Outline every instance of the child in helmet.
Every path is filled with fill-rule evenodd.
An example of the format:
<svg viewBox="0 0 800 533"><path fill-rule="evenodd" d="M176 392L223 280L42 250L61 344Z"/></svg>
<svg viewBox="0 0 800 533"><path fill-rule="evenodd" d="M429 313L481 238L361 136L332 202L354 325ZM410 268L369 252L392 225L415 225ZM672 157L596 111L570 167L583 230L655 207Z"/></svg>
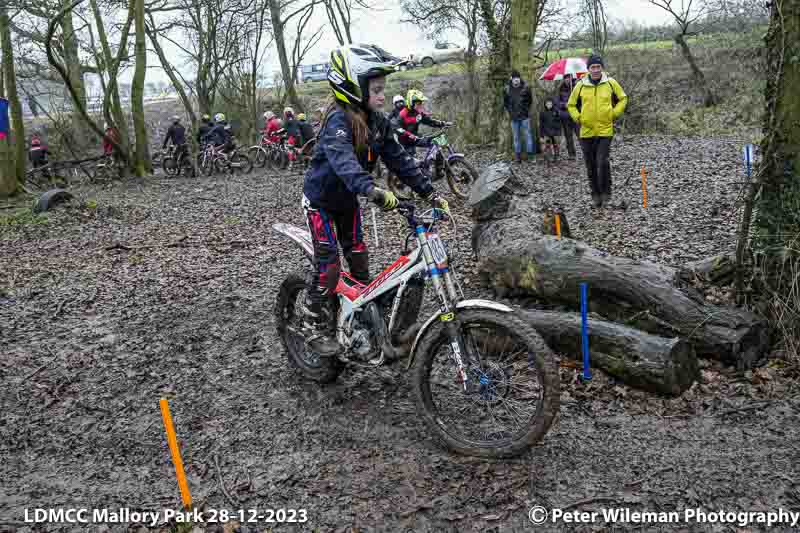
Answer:
<svg viewBox="0 0 800 533"><path fill-rule="evenodd" d="M112 144L112 140L117 143L121 142L120 141L120 137L118 132L116 128L105 122L104 127L104 135L102 143L103 153L105 155L114 155L114 145Z"/></svg>
<svg viewBox="0 0 800 533"><path fill-rule="evenodd" d="M389 119L394 123L396 123L400 113L405 106L405 100L402 95L398 94L393 97L393 109L389 115Z"/></svg>
<svg viewBox="0 0 800 533"><path fill-rule="evenodd" d="M411 156L415 155L417 146L425 146L426 144L422 138L418 137L419 124L424 124L433 127L439 128L452 125L452 123L433 119L429 114L425 113L424 103L428 99L421 91L414 89L409 90L405 101L406 107L401 110L398 115L397 126L396 130L399 136L399 140Z"/></svg>
<svg viewBox="0 0 800 533"><path fill-rule="evenodd" d="M49 151L46 145L42 143L41 139L37 133L34 133L31 138L29 152L29 160L34 168L38 168L47 164L47 156Z"/></svg>
<svg viewBox="0 0 800 533"><path fill-rule="evenodd" d="M278 143L280 139L277 135L277 133L282 127L280 119L271 111L267 111L264 113L265 123L265 128L264 133L267 137L270 142L274 143Z"/></svg>
<svg viewBox="0 0 800 533"><path fill-rule="evenodd" d="M210 115L204 114L201 119L201 124L199 127L197 135L197 141L200 146L206 145L207 141L207 137L213 127L213 122Z"/></svg>
<svg viewBox="0 0 800 533"><path fill-rule="evenodd" d="M303 112L297 115L297 116L300 133L301 141L301 146L307 144L310 140L314 139L315 135L313 128L306 120L306 116Z"/></svg>
<svg viewBox="0 0 800 533"><path fill-rule="evenodd" d="M392 193L375 187L371 173L380 157L391 171L423 197L446 210L448 204L436 195L429 181L424 178L415 164L395 139L390 123L382 110L384 102L385 77L398 69L377 47L359 45L360 51L367 50L372 54L368 57L356 54L351 45L343 45L332 52L328 79L333 91L334 101L327 110L318 137L317 145L304 181L303 204L314 247L314 271L304 325L311 350L324 357L334 356L341 348L330 332L323 311L328 300L334 298L340 271L338 249L340 245L353 277L364 284L370 281L367 249L363 237L360 208L357 195L364 195L384 209L396 208L398 201Z"/></svg>
<svg viewBox="0 0 800 533"><path fill-rule="evenodd" d="M287 135L287 144L290 146L294 146L300 143L300 131L299 124L294 115L294 110L290 107L284 108L284 121L283 125Z"/></svg>
<svg viewBox="0 0 800 533"><path fill-rule="evenodd" d="M165 149L170 141L176 148L174 159L178 162L184 154L186 147L185 128L181 123L181 119L178 115L172 116L172 123L168 129L162 145L162 149Z"/></svg>
<svg viewBox="0 0 800 533"><path fill-rule="evenodd" d="M295 118L293 109L287 106L284 110L284 126L287 136L287 145L291 147L300 146L301 142L299 123ZM294 151L290 149L289 154L289 161L294 161L296 159L296 155Z"/></svg>
<svg viewBox="0 0 800 533"><path fill-rule="evenodd" d="M227 122L226 117L223 113L218 113L214 115L214 121L215 123L208 135L208 139L215 147L220 148L224 152L230 151L233 147L232 138L232 134L230 126Z"/></svg>

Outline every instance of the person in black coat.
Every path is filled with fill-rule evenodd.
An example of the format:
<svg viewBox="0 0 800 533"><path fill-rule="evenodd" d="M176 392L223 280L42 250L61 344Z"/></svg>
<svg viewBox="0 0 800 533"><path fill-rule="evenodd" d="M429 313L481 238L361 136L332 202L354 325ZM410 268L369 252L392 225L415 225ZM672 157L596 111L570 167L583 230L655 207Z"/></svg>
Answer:
<svg viewBox="0 0 800 533"><path fill-rule="evenodd" d="M179 161L186 149L186 144L185 129L181 122L180 116L172 116L172 124L168 129L161 148L165 150L170 140L175 147L175 154L174 152L175 161Z"/></svg>
<svg viewBox="0 0 800 533"><path fill-rule="evenodd" d="M552 99L547 99L544 104L544 109L540 111L539 118L539 130L541 138L540 142L544 148L545 154L551 153L553 159L557 159L559 155L559 139L561 132L561 119Z"/></svg>
<svg viewBox="0 0 800 533"><path fill-rule="evenodd" d="M566 142L569 158L574 160L576 157L575 138L578 134L578 127L573 121L567 109L567 104L575 82L573 78L571 77L564 80L559 88L559 94L557 104L557 108L560 116L561 126Z"/></svg>
<svg viewBox="0 0 800 533"><path fill-rule="evenodd" d="M535 160L536 148L531 131L530 108L532 101L532 93L530 88L521 78L520 72L515 69L511 73L511 78L503 90L504 108L509 114L511 121L515 156L518 163L522 161L523 153L526 160ZM524 141L526 150L522 153Z"/></svg>

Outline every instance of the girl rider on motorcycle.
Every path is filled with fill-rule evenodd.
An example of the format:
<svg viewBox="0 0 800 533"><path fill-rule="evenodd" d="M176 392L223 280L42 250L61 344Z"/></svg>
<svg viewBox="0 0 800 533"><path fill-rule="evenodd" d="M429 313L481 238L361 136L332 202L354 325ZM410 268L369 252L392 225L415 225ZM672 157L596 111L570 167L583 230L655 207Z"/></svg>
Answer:
<svg viewBox="0 0 800 533"><path fill-rule="evenodd" d="M364 195L386 210L396 208L398 201L392 192L375 187L371 173L380 156L388 168L415 191L435 206L448 211L447 202L436 194L429 180L424 178L413 160L395 140L391 125L383 113L385 77L398 70L379 50L369 46L359 45L359 51L368 50L372 55L366 56L355 54L348 44L332 51L328 77L334 99L325 113L314 154L304 180L303 204L314 247L314 271L305 313L304 327L310 348L320 356L335 356L341 348L329 329L329 322L323 313L326 302L334 299L340 268L338 249L340 244L354 278L365 284L370 282L367 248L363 240L361 215L357 195Z"/></svg>
<svg viewBox="0 0 800 533"><path fill-rule="evenodd" d="M424 102L428 100L420 90L412 89L408 91L405 101L406 105L399 113L396 123L396 130L400 143L403 145L410 155L415 156L417 146L426 146L427 144L423 139L417 136L419 128L419 124L423 124L433 127L441 128L447 126L452 126L452 122L446 122L434 119L424 111Z"/></svg>

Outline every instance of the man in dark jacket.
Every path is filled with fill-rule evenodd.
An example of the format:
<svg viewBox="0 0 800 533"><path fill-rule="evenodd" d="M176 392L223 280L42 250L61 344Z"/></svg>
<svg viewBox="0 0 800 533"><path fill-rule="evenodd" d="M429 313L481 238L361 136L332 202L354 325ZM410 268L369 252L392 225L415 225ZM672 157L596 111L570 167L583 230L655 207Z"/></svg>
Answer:
<svg viewBox="0 0 800 533"><path fill-rule="evenodd" d="M567 104L575 81L571 77L564 80L560 86L558 99L556 103L560 118L562 131L565 137L568 154L570 159L574 160L576 157L576 152L574 136L578 134L578 130L576 125L573 121L567 109Z"/></svg>
<svg viewBox="0 0 800 533"><path fill-rule="evenodd" d="M535 147L530 127L530 108L532 101L531 90L521 78L520 73L516 70L512 70L510 80L504 90L504 107L510 116L512 128L514 149L517 163L522 161L521 135L525 135L526 149L526 159L535 160Z"/></svg>
<svg viewBox="0 0 800 533"><path fill-rule="evenodd" d="M180 122L180 117L176 115L172 117L172 124L168 129L161 149L165 149L170 141L176 147L175 152L175 161L179 162L185 151L186 147L185 127Z"/></svg>

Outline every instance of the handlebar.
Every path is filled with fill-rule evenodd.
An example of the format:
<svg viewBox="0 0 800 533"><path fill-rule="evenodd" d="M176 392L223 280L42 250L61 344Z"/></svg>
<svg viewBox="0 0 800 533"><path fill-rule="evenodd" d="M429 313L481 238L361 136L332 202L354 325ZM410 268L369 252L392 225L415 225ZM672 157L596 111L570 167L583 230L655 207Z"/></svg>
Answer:
<svg viewBox="0 0 800 533"><path fill-rule="evenodd" d="M448 218L446 212L438 208L431 208L431 216L425 216L420 220L415 216L416 207L413 203L400 201L395 209L405 217L411 229L415 229L420 225L427 225L429 230L433 225L434 223L440 220L445 222Z"/></svg>

